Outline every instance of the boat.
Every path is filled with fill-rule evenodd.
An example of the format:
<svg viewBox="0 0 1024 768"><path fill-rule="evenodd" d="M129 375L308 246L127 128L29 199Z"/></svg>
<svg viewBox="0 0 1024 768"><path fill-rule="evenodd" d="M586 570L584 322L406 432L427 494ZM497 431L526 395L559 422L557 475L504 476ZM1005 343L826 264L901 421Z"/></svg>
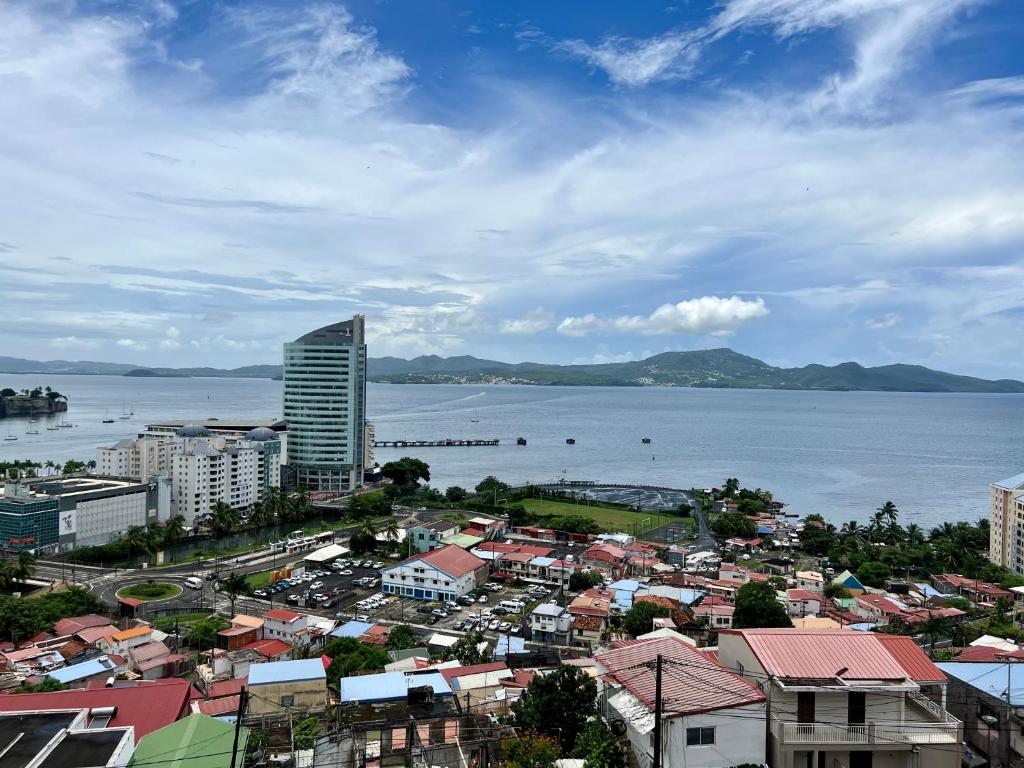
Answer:
<svg viewBox="0 0 1024 768"><path fill-rule="evenodd" d="M517 440L517 445L523 446L527 445L527 441L525 437L518 437Z"/></svg>
<svg viewBox="0 0 1024 768"><path fill-rule="evenodd" d="M122 420L126 420L130 418L130 415L127 406L125 405L122 410L122 414L118 418Z"/></svg>
<svg viewBox="0 0 1024 768"><path fill-rule="evenodd" d="M12 434L11 429L9 425L8 435L4 437L4 441L14 441L18 440L18 437Z"/></svg>
<svg viewBox="0 0 1024 768"><path fill-rule="evenodd" d="M35 418L30 418L29 421L29 423L35 423L39 420Z"/></svg>
<svg viewBox="0 0 1024 768"><path fill-rule="evenodd" d="M114 423L114 419L109 417L109 411L108 409L105 413L103 420L102 418L102 423L106 424L110 423Z"/></svg>
<svg viewBox="0 0 1024 768"><path fill-rule="evenodd" d="M39 434L39 430L37 429L30 429L26 430L26 435L37 435Z"/></svg>
<svg viewBox="0 0 1024 768"><path fill-rule="evenodd" d="M651 444L653 440L649 437L642 437L641 443L646 444Z"/></svg>
<svg viewBox="0 0 1024 768"><path fill-rule="evenodd" d="M55 431L60 429L61 428L57 425L52 425L54 426L48 426L45 428L49 431Z"/></svg>
<svg viewBox="0 0 1024 768"><path fill-rule="evenodd" d="M575 438L567 438L565 442L566 442L567 445L574 445L576 441Z"/></svg>
<svg viewBox="0 0 1024 768"><path fill-rule="evenodd" d="M471 423L479 423L479 419L471 419Z"/></svg>

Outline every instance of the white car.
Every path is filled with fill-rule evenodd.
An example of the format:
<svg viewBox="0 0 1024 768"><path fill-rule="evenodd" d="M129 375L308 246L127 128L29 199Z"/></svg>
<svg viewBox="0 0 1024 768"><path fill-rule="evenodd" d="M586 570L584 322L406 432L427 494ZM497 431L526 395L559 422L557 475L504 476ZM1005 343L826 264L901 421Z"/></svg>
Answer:
<svg viewBox="0 0 1024 768"><path fill-rule="evenodd" d="M477 602L483 604L484 604L488 603L488 599L487 595L484 595L480 596Z"/></svg>
<svg viewBox="0 0 1024 768"><path fill-rule="evenodd" d="M431 615L436 616L440 618L447 618L448 614L444 610L438 609L434 609L431 611Z"/></svg>
<svg viewBox="0 0 1024 768"><path fill-rule="evenodd" d="M345 568L347 569L339 570L338 575L346 576L350 576L353 575L353 571L349 569Z"/></svg>
<svg viewBox="0 0 1024 768"><path fill-rule="evenodd" d="M493 619L488 626L488 630L493 631L497 631L502 623L497 619Z"/></svg>
<svg viewBox="0 0 1024 768"><path fill-rule="evenodd" d="M501 622L499 626L499 631L504 632L508 632L512 628L512 624L509 622Z"/></svg>
<svg viewBox="0 0 1024 768"><path fill-rule="evenodd" d="M314 590L323 588L324 585L322 581L316 581L310 584L310 588Z"/></svg>

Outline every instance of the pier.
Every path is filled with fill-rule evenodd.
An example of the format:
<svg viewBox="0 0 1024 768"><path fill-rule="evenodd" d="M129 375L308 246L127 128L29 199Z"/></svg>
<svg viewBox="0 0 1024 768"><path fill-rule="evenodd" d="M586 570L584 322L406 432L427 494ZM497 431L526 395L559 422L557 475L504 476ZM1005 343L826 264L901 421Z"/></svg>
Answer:
<svg viewBox="0 0 1024 768"><path fill-rule="evenodd" d="M464 447L497 446L501 442L497 439L488 440L480 439L443 439L439 440L373 440L373 448L406 448L429 447Z"/></svg>

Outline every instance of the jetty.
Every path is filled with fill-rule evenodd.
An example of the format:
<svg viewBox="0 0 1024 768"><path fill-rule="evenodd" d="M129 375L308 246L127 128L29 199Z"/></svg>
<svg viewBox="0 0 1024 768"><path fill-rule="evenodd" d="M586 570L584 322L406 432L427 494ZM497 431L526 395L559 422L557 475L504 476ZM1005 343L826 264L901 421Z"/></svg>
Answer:
<svg viewBox="0 0 1024 768"><path fill-rule="evenodd" d="M496 439L449 439L435 440L373 440L373 448L407 448L430 447L465 447L498 446L500 441Z"/></svg>

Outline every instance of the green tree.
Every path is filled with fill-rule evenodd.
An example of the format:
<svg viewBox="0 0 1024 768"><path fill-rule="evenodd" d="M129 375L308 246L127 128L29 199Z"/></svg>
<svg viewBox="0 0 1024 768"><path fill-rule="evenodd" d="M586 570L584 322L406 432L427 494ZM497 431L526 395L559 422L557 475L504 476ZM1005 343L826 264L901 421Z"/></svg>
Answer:
<svg viewBox="0 0 1024 768"><path fill-rule="evenodd" d="M736 496L739 491L739 482L737 478L727 478L723 488L723 495L730 497Z"/></svg>
<svg viewBox="0 0 1024 768"><path fill-rule="evenodd" d="M381 475L400 488L408 492L414 491L420 481L429 482L430 478L429 465L421 460L410 457L403 457L398 460L386 463L381 468Z"/></svg>
<svg viewBox="0 0 1024 768"><path fill-rule="evenodd" d="M150 542L147 530L144 526L130 526L127 531L125 538L125 543L128 549L131 554L139 554L148 551Z"/></svg>
<svg viewBox="0 0 1024 768"><path fill-rule="evenodd" d="M264 500L259 500L253 506L249 516L248 523L251 528L262 528L273 524L276 518L276 514Z"/></svg>
<svg viewBox="0 0 1024 768"><path fill-rule="evenodd" d="M189 630L188 641L191 648L198 650L209 650L215 646L218 631L229 628L230 623L220 616L213 615L192 623Z"/></svg>
<svg viewBox="0 0 1024 768"><path fill-rule="evenodd" d="M509 486L492 475L485 478L475 486L475 491L477 495L484 497L491 497L489 500L493 501L494 497L508 492Z"/></svg>
<svg viewBox="0 0 1024 768"><path fill-rule="evenodd" d="M0 389L0 397L12 397L16 396L17 392L15 390L8 387L4 387L6 388Z"/></svg>
<svg viewBox="0 0 1024 768"><path fill-rule="evenodd" d="M561 664L553 673L535 677L521 697L512 706L514 722L518 726L558 740L562 754L569 754L587 723L596 713L596 700L597 692L595 680L581 668Z"/></svg>
<svg viewBox="0 0 1024 768"><path fill-rule="evenodd" d="M347 514L351 519L356 520L385 515L390 513L390 505L385 495L381 492L360 493L348 499Z"/></svg>
<svg viewBox="0 0 1024 768"><path fill-rule="evenodd" d="M299 721L293 726L292 733L292 737L295 749L300 750L308 750L313 749L317 738L322 733L322 726L318 717L309 717Z"/></svg>
<svg viewBox="0 0 1024 768"><path fill-rule="evenodd" d="M519 737L507 739L502 743L500 765L510 768L553 768L562 753L558 743L553 739L533 733L526 733Z"/></svg>
<svg viewBox="0 0 1024 768"><path fill-rule="evenodd" d="M866 586L876 588L881 588L890 577L891 573L890 567L883 562L873 561L869 561L861 564L857 570L856 575L859 581Z"/></svg>
<svg viewBox="0 0 1024 768"><path fill-rule="evenodd" d="M468 491L460 486L451 486L446 489L445 494L446 499L450 502L455 503L461 502L468 497Z"/></svg>
<svg viewBox="0 0 1024 768"><path fill-rule="evenodd" d="M356 638L344 637L331 639L323 648L323 654L332 660L327 670L327 678L332 690L336 688L340 679L359 672L372 672L381 671L390 660L384 648L360 642Z"/></svg>
<svg viewBox="0 0 1024 768"><path fill-rule="evenodd" d="M350 536L349 547L354 555L360 555L366 554L374 551L377 545L376 539L374 535L365 533L360 530Z"/></svg>
<svg viewBox="0 0 1024 768"><path fill-rule="evenodd" d="M575 571L570 575L569 584L570 591L582 591L598 585L603 582L603 577L598 571Z"/></svg>
<svg viewBox="0 0 1024 768"><path fill-rule="evenodd" d="M393 627L388 634L387 645L388 650L400 650L417 647L418 642L415 633L409 625L402 624Z"/></svg>
<svg viewBox="0 0 1024 768"><path fill-rule="evenodd" d="M443 651L442 656L443 660L457 660L465 666L490 662L492 658L492 654L485 644L485 638L480 631L472 631L466 633L459 638L457 642Z"/></svg>
<svg viewBox="0 0 1024 768"><path fill-rule="evenodd" d="M24 683L13 691L14 694L31 693L41 693L61 691L68 689L68 685L62 683L51 677L46 677L39 683L32 685Z"/></svg>
<svg viewBox="0 0 1024 768"><path fill-rule="evenodd" d="M736 595L732 626L737 629L755 628L792 627L792 623L784 605L778 601L775 589L768 583L751 581L743 585L738 591Z"/></svg>
<svg viewBox="0 0 1024 768"><path fill-rule="evenodd" d="M32 578L36 575L36 567L34 555L27 551L20 551L15 562L12 574L16 581L23 583Z"/></svg>
<svg viewBox="0 0 1024 768"><path fill-rule="evenodd" d="M594 720L589 723L576 739L573 757L584 760L584 768L626 768L627 762L623 751L614 735L608 727L600 721Z"/></svg>
<svg viewBox="0 0 1024 768"><path fill-rule="evenodd" d="M249 590L248 584L244 576L236 572L231 572L225 577L218 580L217 585L218 591L228 596L231 607L231 615L235 616L235 603L239 595L247 593Z"/></svg>
<svg viewBox="0 0 1024 768"><path fill-rule="evenodd" d="M653 619L659 617L667 617L670 613L666 607L649 601L642 601L634 604L622 619L622 626L624 630L634 637L651 632L653 628Z"/></svg>
<svg viewBox="0 0 1024 768"><path fill-rule="evenodd" d="M238 530L240 523L240 519L238 511L225 502L221 501L217 501L213 506L210 524L211 529L215 536L221 536L233 533Z"/></svg>
<svg viewBox="0 0 1024 768"><path fill-rule="evenodd" d="M87 469L87 463L75 460L69 460L64 463L61 474L68 475L83 471Z"/></svg>
<svg viewBox="0 0 1024 768"><path fill-rule="evenodd" d="M163 532L163 541L165 545L172 546L184 538L186 525L185 524L185 519L181 514L177 514L170 517L165 524Z"/></svg>
<svg viewBox="0 0 1024 768"><path fill-rule="evenodd" d="M399 538L401 529L397 520L393 517L389 517L384 522L381 529L387 541L388 549L392 549Z"/></svg>

